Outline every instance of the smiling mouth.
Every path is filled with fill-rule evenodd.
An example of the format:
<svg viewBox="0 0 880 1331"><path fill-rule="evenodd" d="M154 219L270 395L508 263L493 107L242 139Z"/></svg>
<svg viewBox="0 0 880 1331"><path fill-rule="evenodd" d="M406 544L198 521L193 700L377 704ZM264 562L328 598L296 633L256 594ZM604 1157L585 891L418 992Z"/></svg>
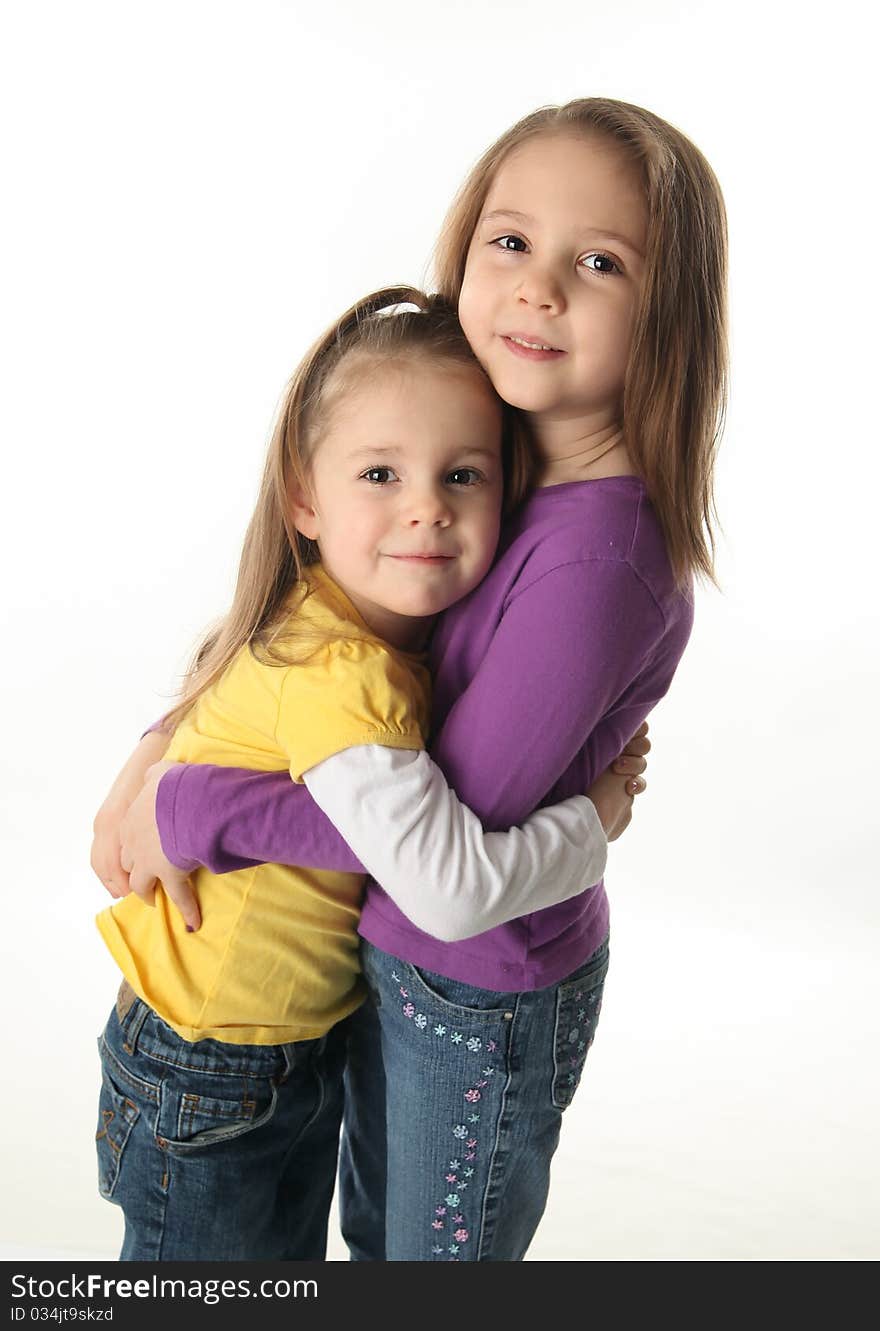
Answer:
<svg viewBox="0 0 880 1331"><path fill-rule="evenodd" d="M388 557L405 562L412 562L424 564L441 564L449 562L456 557L452 555L424 554L393 554Z"/></svg>
<svg viewBox="0 0 880 1331"><path fill-rule="evenodd" d="M549 359L556 358L566 354L563 350L546 343L519 335L501 334L502 341L517 354L535 358Z"/></svg>

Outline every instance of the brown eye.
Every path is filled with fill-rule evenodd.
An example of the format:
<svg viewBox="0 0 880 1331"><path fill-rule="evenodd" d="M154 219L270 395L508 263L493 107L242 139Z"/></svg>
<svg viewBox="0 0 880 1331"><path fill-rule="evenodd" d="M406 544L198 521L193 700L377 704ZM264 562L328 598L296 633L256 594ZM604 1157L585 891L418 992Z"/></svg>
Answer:
<svg viewBox="0 0 880 1331"><path fill-rule="evenodd" d="M360 475L360 479L364 479L375 485L379 486L387 484L395 474L391 468L383 466L368 469Z"/></svg>
<svg viewBox="0 0 880 1331"><path fill-rule="evenodd" d="M467 488L478 484L482 479L481 474L474 468L465 467L456 469L448 474L447 480L454 485Z"/></svg>
<svg viewBox="0 0 880 1331"><path fill-rule="evenodd" d="M586 255L580 263L590 271L603 276L609 275L621 271L617 263L607 255L599 252Z"/></svg>
<svg viewBox="0 0 880 1331"><path fill-rule="evenodd" d="M526 245L522 238L515 235L506 235L496 239L492 243L502 249L511 252L525 252Z"/></svg>

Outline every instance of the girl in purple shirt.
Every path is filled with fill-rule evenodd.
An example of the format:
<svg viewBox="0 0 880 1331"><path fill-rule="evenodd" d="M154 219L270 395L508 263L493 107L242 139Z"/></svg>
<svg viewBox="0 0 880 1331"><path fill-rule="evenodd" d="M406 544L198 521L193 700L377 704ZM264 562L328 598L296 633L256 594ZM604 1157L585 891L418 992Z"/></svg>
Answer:
<svg viewBox="0 0 880 1331"><path fill-rule="evenodd" d="M506 524L495 565L479 588L446 613L431 642L436 694L431 752L457 794L492 829L508 828L539 807L582 791L624 746L668 688L690 633L693 574L712 577L712 472L726 389L726 224L720 189L704 157L678 130L641 108L601 98L539 110L512 127L478 162L450 210L437 251L438 288L458 309L465 333L501 397L520 411L532 436L538 488ZM583 895L470 938L435 939L415 928L375 883L369 883L361 922L363 969L374 1000L352 1019L339 1214L353 1257L364 1260L518 1260L524 1255L543 1212L562 1115L577 1089L597 1024L608 961L608 904L603 883L585 886ZM155 806L163 849L145 858L140 849L149 836L132 834L140 880L186 873L197 862L218 870L265 859L347 870L358 866L359 818L325 791L318 810L304 790L272 775L189 767L155 772L133 808L133 828L150 824Z"/></svg>

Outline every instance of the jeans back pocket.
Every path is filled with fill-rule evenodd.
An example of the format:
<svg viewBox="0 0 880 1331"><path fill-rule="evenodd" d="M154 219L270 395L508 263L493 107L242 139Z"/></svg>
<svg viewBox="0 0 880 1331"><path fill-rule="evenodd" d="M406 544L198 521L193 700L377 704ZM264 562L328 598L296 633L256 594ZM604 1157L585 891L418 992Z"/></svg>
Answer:
<svg viewBox="0 0 880 1331"><path fill-rule="evenodd" d="M601 1008L602 994L609 963L607 947L603 947L580 973L558 986L554 1042L554 1074L551 1100L556 1107L563 1110L569 1106L578 1087L588 1052L593 1042Z"/></svg>
<svg viewBox="0 0 880 1331"><path fill-rule="evenodd" d="M140 1114L138 1106L114 1085L104 1069L99 1100L99 1115L96 1136L100 1194L109 1200L112 1196L118 1179L123 1152L132 1130Z"/></svg>

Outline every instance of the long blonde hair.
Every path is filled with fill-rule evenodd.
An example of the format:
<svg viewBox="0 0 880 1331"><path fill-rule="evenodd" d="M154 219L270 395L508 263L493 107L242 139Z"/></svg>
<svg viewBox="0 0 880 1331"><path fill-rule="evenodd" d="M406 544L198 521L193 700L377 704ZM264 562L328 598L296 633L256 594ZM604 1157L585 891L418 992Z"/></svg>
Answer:
<svg viewBox="0 0 880 1331"><path fill-rule="evenodd" d="M164 718L163 728L172 730L204 692L217 681L245 645L268 664L285 665L314 651L318 640L305 628L297 652L295 624L290 615L310 593L305 570L319 558L317 546L295 529L289 497L296 490L308 492L310 464L334 403L375 362L423 358L434 364L463 364L484 375L460 327L454 307L442 298L405 286L384 288L369 295L347 310L309 350L288 384L272 434L256 506L245 537L232 604L227 616L201 642L185 675L177 703ZM532 480L532 456L520 421L504 406L503 460L506 510L520 502Z"/></svg>
<svg viewBox="0 0 880 1331"><path fill-rule="evenodd" d="M715 176L702 154L680 131L645 109L612 99L588 98L536 110L513 126L488 149L473 168L450 208L434 255L438 291L457 307L472 238L496 172L513 150L536 137L572 132L601 135L619 145L640 170L648 207L646 270L625 379L623 418L624 437L634 465L642 477L662 526L674 575L683 585L694 572L714 580L714 523L713 469L724 418L727 392L727 230L723 198Z"/></svg>

